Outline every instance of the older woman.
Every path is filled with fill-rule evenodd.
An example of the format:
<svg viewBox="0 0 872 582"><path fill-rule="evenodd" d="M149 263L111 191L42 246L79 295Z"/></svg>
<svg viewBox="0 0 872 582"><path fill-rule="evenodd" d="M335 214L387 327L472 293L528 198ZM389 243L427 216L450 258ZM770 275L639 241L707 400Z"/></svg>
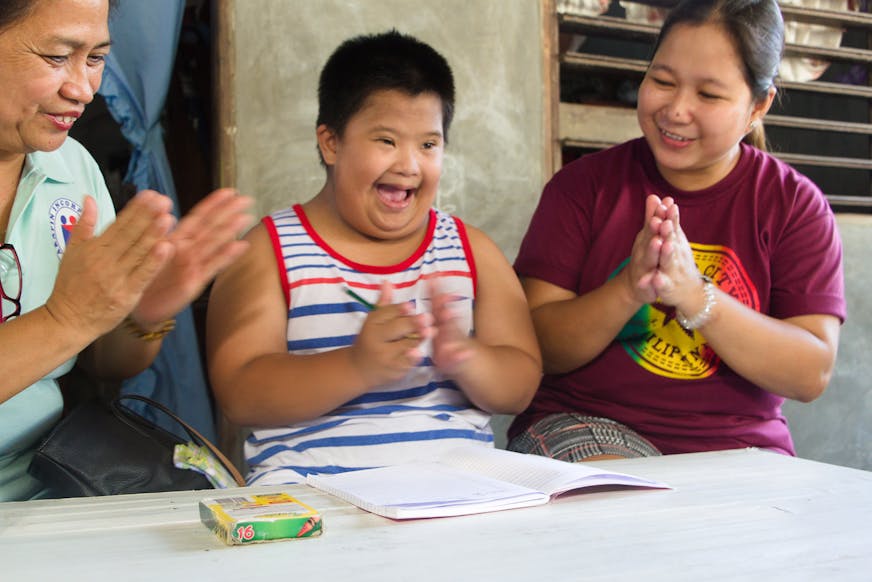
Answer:
<svg viewBox="0 0 872 582"><path fill-rule="evenodd" d="M150 190L139 193L117 217L99 169L89 154L67 134L99 87L105 58L110 49L108 21L111 0L6 0L0 8L0 146L0 293L2 300L0 330L0 500L21 500L44 495L43 487L25 472L36 444L61 416L62 400L56 379L78 362L100 377L121 378L136 374L151 364L176 314L201 293L213 276L243 252L245 244L235 239L249 222L246 210L251 201L226 188L212 193L175 226L169 198Z"/></svg>

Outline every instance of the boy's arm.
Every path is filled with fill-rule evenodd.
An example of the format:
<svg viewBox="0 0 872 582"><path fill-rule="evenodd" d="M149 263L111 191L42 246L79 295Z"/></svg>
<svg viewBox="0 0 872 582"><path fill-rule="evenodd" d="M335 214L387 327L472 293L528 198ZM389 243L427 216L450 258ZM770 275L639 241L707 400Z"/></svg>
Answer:
<svg viewBox="0 0 872 582"><path fill-rule="evenodd" d="M209 374L215 396L225 415L234 423L245 426L276 426L317 418L364 393L372 386L403 376L421 358L417 348L422 339L403 339L407 336L427 335L417 316L404 315L402 305L381 305L382 301L389 303L389 297L383 297L377 310L369 315L354 346L303 356L289 354L287 350L288 311L270 238L265 227L259 223L246 237L250 245L248 251L216 280L210 296L207 321L207 351Z"/></svg>
<svg viewBox="0 0 872 582"><path fill-rule="evenodd" d="M474 311L475 333L473 337L461 336L450 315L450 298L434 299L434 324L437 330L434 340L434 362L443 373L456 382L475 405L486 411L494 413L516 414L524 410L530 402L538 386L542 370L541 357L525 297L516 275L498 247L480 230L467 226L469 241L474 255L477 278L477 289Z"/></svg>

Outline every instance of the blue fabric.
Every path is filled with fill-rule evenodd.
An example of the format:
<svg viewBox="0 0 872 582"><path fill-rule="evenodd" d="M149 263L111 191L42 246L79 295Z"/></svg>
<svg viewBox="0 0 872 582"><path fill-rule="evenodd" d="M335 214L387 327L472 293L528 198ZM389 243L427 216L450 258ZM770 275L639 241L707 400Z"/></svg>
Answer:
<svg viewBox="0 0 872 582"><path fill-rule="evenodd" d="M151 0L147 2L121 2L110 18L110 31L113 43L111 52L107 59L102 85L100 90L114 119L120 124L122 133L134 148L125 181L135 184L137 190L153 189L170 196L178 208L178 201L164 144L160 120L172 72L185 6L184 0ZM149 369L124 383L122 392L145 395L163 403L213 441L216 434L211 402L200 359L192 312L187 309L178 315L176 329L165 338L159 355ZM162 418L155 418L150 411L139 408L141 412L168 429L177 429Z"/></svg>

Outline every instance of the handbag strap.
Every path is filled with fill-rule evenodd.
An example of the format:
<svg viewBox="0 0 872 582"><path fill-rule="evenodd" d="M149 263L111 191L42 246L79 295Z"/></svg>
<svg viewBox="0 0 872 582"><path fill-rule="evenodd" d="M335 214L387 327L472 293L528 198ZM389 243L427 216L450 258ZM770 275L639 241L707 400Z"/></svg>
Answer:
<svg viewBox="0 0 872 582"><path fill-rule="evenodd" d="M120 407L132 412L128 407L120 405L122 400L139 400L163 412L184 428L192 438L200 444L207 447L232 476L238 486L245 487L246 483L238 470L232 462L211 442L198 431L161 403L144 396L133 394L125 394L115 398L112 403L113 408L117 410Z"/></svg>

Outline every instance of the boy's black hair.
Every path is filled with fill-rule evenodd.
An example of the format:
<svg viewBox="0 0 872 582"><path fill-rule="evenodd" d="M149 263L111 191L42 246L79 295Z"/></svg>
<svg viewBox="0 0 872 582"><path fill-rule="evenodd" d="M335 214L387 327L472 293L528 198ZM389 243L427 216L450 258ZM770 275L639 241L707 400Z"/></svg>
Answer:
<svg viewBox="0 0 872 582"><path fill-rule="evenodd" d="M413 37L393 30L379 34L357 36L343 42L331 55L321 71L318 89L319 111L316 125L325 125L341 136L351 117L359 111L371 94L383 90L397 90L416 97L423 93L432 93L438 96L442 102L443 124L443 138L447 144L449 127L452 120L454 107L454 84L452 72L445 58L431 47Z"/></svg>

